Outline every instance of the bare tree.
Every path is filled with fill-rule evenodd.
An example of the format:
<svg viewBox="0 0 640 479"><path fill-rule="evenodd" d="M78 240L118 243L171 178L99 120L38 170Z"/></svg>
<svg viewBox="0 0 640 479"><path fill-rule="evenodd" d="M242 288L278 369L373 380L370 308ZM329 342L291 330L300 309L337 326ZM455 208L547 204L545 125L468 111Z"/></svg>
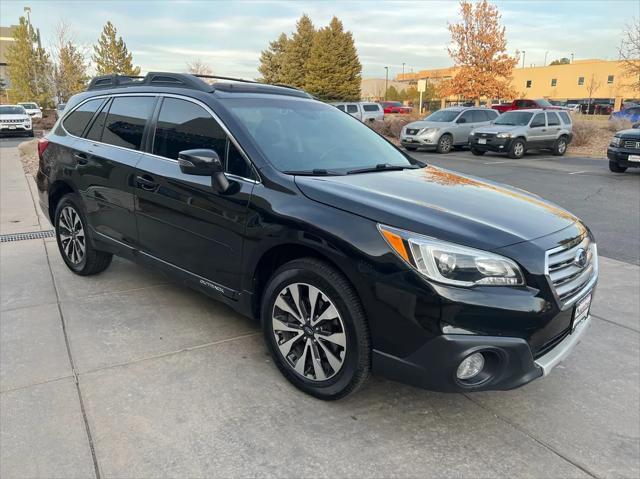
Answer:
<svg viewBox="0 0 640 479"><path fill-rule="evenodd" d="M596 78L595 73L592 74L590 78L586 85L586 90L589 96L588 101L587 114L589 114L591 103L595 92L600 88L601 84ZM594 109L594 115L595 113L595 107Z"/></svg>
<svg viewBox="0 0 640 479"><path fill-rule="evenodd" d="M85 89L88 78L87 70L88 66L86 61L87 53L83 47L77 45L73 36L70 25L64 21L60 21L56 26L54 33L53 41L50 49L53 62L53 68L50 74L54 92L59 102L65 102L74 94L82 91Z"/></svg>
<svg viewBox="0 0 640 479"><path fill-rule="evenodd" d="M187 71L192 74L201 75L212 75L213 71L211 67L206 63L201 60L202 59L197 58L191 62L187 62Z"/></svg>
<svg viewBox="0 0 640 479"><path fill-rule="evenodd" d="M629 85L638 92L640 92L640 19L636 18L625 28L619 49L619 56L625 76L630 81Z"/></svg>

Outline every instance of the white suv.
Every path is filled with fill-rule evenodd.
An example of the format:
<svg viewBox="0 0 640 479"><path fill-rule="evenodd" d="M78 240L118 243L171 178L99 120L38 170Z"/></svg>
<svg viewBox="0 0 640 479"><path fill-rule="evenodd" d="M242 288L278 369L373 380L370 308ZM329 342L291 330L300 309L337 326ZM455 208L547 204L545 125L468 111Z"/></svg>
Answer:
<svg viewBox="0 0 640 479"><path fill-rule="evenodd" d="M384 112L382 107L380 104L372 102L336 102L331 104L343 111L351 115L365 123L375 121L383 121L384 117Z"/></svg>
<svg viewBox="0 0 640 479"><path fill-rule="evenodd" d="M0 105L0 134L25 134L32 137L34 136L31 118L23 107L19 105Z"/></svg>
<svg viewBox="0 0 640 479"><path fill-rule="evenodd" d="M42 112L40 108L37 103L33 102L21 102L17 104L23 107L25 107L24 108L31 118L35 118L42 119Z"/></svg>

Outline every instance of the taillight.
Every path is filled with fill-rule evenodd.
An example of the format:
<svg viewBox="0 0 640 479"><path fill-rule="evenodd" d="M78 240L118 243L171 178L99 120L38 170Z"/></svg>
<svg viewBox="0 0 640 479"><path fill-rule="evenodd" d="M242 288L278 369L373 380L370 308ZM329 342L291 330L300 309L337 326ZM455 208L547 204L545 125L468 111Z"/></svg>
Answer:
<svg viewBox="0 0 640 479"><path fill-rule="evenodd" d="M38 146L37 144L38 150L38 155L40 160L42 160L42 157L44 153L50 142L47 138L42 138L38 140Z"/></svg>

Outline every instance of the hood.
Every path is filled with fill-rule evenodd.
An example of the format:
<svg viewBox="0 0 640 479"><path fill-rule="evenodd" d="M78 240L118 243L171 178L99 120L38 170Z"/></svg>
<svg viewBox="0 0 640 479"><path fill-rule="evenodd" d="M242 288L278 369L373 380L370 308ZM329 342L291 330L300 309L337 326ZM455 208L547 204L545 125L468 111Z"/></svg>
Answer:
<svg viewBox="0 0 640 479"><path fill-rule="evenodd" d="M479 127L472 130L476 133L489 133L494 134L498 133L511 132L524 128L523 126L503 125L491 125L487 126Z"/></svg>
<svg viewBox="0 0 640 479"><path fill-rule="evenodd" d="M377 222L460 244L487 250L492 250L547 235L565 228L579 221L576 217L559 207L536 196L518 189L458 174L439 168L429 166L419 169L324 177L299 176L294 179L303 194L311 199L370 219Z"/></svg>
<svg viewBox="0 0 640 479"><path fill-rule="evenodd" d="M637 129L628 129L616 132L615 135L616 136L627 139L635 139L640 140L640 129L635 128Z"/></svg>
<svg viewBox="0 0 640 479"><path fill-rule="evenodd" d="M23 114L0 114L0 120L27 120L31 118L27 115Z"/></svg>
<svg viewBox="0 0 640 479"><path fill-rule="evenodd" d="M406 128L416 129L429 128L443 128L448 126L451 124L448 122L437 122L421 120L419 121L412 122L406 125Z"/></svg>

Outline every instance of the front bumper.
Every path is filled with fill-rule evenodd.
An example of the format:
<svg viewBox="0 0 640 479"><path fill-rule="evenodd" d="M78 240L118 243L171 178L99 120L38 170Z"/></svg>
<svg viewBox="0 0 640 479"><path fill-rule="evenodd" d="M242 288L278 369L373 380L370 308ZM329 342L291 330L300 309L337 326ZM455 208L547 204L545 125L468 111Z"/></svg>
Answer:
<svg viewBox="0 0 640 479"><path fill-rule="evenodd" d="M476 136L469 136L469 146L474 149L481 151L503 152L507 152L511 149L512 138L499 138L495 137L487 138L480 138ZM479 143L482 139L487 143Z"/></svg>
<svg viewBox="0 0 640 479"><path fill-rule="evenodd" d="M0 123L0 133L5 134L30 133L32 132L32 125L25 123Z"/></svg>
<svg viewBox="0 0 640 479"><path fill-rule="evenodd" d="M610 146L607 151L607 156L610 161L616 162L619 166L624 167L640 167L640 161L629 161L629 156L631 155L640 156L640 150L631 149L627 148L615 147Z"/></svg>
<svg viewBox="0 0 640 479"><path fill-rule="evenodd" d="M401 145L407 147L436 147L439 139L439 134L435 133L428 135L402 135L400 139Z"/></svg>

